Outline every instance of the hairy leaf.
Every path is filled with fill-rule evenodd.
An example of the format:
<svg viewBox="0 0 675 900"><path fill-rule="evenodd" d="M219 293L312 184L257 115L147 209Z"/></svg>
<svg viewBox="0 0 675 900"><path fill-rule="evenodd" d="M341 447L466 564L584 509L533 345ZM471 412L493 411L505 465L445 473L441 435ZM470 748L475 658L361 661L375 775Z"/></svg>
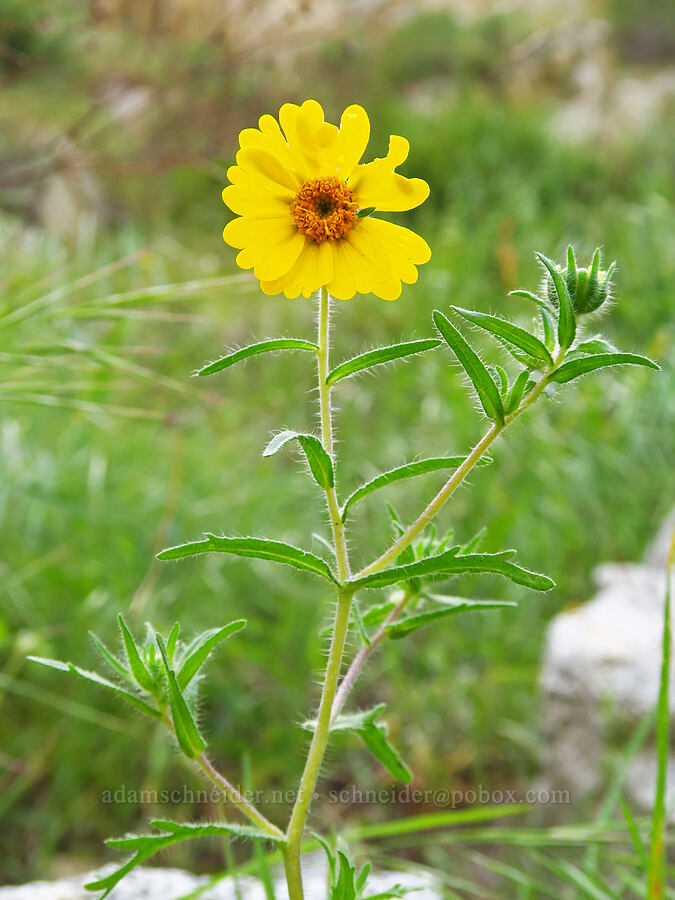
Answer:
<svg viewBox="0 0 675 900"><path fill-rule="evenodd" d="M379 475L359 487L345 500L342 510L342 519L345 520L348 511L351 506L372 492L395 482L430 472L458 468L465 460L467 456L452 456L448 457L437 457L420 460L402 465ZM478 465L488 465L492 460L488 458L478 461Z"/></svg>
<svg viewBox="0 0 675 900"><path fill-rule="evenodd" d="M452 309L469 321L492 334L502 341L508 342L542 363L551 365L553 361L548 349L539 339L522 328L500 317L476 311L472 311L453 306Z"/></svg>
<svg viewBox="0 0 675 900"><path fill-rule="evenodd" d="M89 634L90 638L103 658L118 676L132 684L136 684L135 680L129 671L121 662L118 658L113 655L94 633L90 631Z"/></svg>
<svg viewBox="0 0 675 900"><path fill-rule="evenodd" d="M123 851L132 851L134 855L124 864L103 878L85 885L86 889L92 891L105 891L101 898L105 898L122 879L127 874L154 854L176 843L193 838L215 836L243 837L274 842L274 838L251 826L228 823L177 823L165 820L153 820L150 825L165 833L142 835L129 835L123 838L112 838L105 841L108 846Z"/></svg>
<svg viewBox="0 0 675 900"><path fill-rule="evenodd" d="M206 743L199 731L193 716L184 698L171 665L161 635L156 635L157 641L163 660L168 680L169 697L174 727L179 746L185 755L192 759L198 757L206 748Z"/></svg>
<svg viewBox="0 0 675 900"><path fill-rule="evenodd" d="M318 352L317 345L307 340L288 338L262 341L235 351L213 362L199 370L197 375L204 376L216 373L254 355L281 350L301 350Z"/></svg>
<svg viewBox="0 0 675 900"><path fill-rule="evenodd" d="M428 575L455 575L471 573L500 574L516 583L535 590L549 590L554 586L554 582L546 576L532 572L508 561L508 557L512 556L516 551L504 551L494 554L475 554L457 555L459 548L453 548L448 551L425 559L391 568L356 579L350 583L358 589L363 588L380 588L406 580L412 577Z"/></svg>
<svg viewBox="0 0 675 900"><path fill-rule="evenodd" d="M386 708L386 704L380 704L372 709L338 716L330 727L331 732L351 732L359 735L379 761L386 767L393 777L402 782L409 783L412 779L412 774L397 752L388 741L386 724L376 721ZM313 732L316 728L316 720L311 720L303 723L303 728Z"/></svg>
<svg viewBox="0 0 675 900"><path fill-rule="evenodd" d="M135 694L110 681L97 673L83 669L71 663L67 663L60 660L29 656L28 659L48 667L77 675L83 679L111 690L138 710L154 718L162 719L160 711L143 700Z"/></svg>
<svg viewBox="0 0 675 900"><path fill-rule="evenodd" d="M308 571L337 583L327 563L315 555L280 541L255 538L238 538L222 537L207 533L204 539L166 549L157 554L157 558L162 560L177 559L208 552L221 552L243 557L257 558L277 562Z"/></svg>
<svg viewBox="0 0 675 900"><path fill-rule="evenodd" d="M558 335L558 339L561 349L567 350L573 343L576 333L576 315L566 282L556 264L542 253L535 253L538 259L548 271L552 279L559 302Z"/></svg>
<svg viewBox="0 0 675 900"><path fill-rule="evenodd" d="M436 339L423 339L379 348L369 351L342 363L333 369L327 376L326 383L330 386L343 379L378 365L432 349L440 345L440 341Z"/></svg>
<svg viewBox="0 0 675 900"><path fill-rule="evenodd" d="M640 365L659 370L660 366L647 357L635 354L617 352L619 353L604 353L576 358L565 362L557 369L547 377L547 382L566 383L577 377L602 368L625 364Z"/></svg>
<svg viewBox="0 0 675 900"><path fill-rule="evenodd" d="M118 614L118 621L122 635L130 670L139 686L150 693L154 692L156 687L152 678L148 670L139 653L136 643L121 614Z"/></svg>
<svg viewBox="0 0 675 900"><path fill-rule="evenodd" d="M325 490L334 487L334 473L332 461L319 439L313 435L287 430L279 433L270 441L263 452L263 457L268 457L278 452L284 445L293 440L297 440L306 457L313 476L318 485Z"/></svg>
<svg viewBox="0 0 675 900"><path fill-rule="evenodd" d="M185 689L216 646L228 637L244 628L247 623L243 618L232 622L225 626L204 631L190 643L183 653L177 675L178 684L181 691Z"/></svg>
<svg viewBox="0 0 675 900"><path fill-rule="evenodd" d="M525 389L529 379L529 370L525 369L519 374L506 398L505 405L505 412L507 415L516 410L522 401Z"/></svg>
<svg viewBox="0 0 675 900"><path fill-rule="evenodd" d="M504 607L516 607L517 603L506 601L471 601L467 600L448 606L409 617L385 626L387 635L394 640L401 639L419 628L436 621L460 613L470 611L481 611Z"/></svg>
<svg viewBox="0 0 675 900"><path fill-rule="evenodd" d="M500 393L494 381L478 355L455 326L437 309L433 314L434 322L440 334L455 354L465 370L475 388L486 415L500 424L504 423L504 413Z"/></svg>

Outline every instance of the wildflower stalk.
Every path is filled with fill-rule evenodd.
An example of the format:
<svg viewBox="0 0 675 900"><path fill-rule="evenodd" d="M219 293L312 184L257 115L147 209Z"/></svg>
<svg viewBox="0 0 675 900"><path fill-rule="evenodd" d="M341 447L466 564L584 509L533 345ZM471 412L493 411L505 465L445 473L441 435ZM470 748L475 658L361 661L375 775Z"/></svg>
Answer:
<svg viewBox="0 0 675 900"><path fill-rule="evenodd" d="M358 651L341 682L335 697L331 714L331 723L335 720L343 708L347 698L361 671L371 655L387 636L387 626L391 624L397 619L414 595L413 591L405 590L401 599L391 611L383 624L371 639L369 644L364 646Z"/></svg>
<svg viewBox="0 0 675 900"><path fill-rule="evenodd" d="M256 826L276 840L283 840L283 832L263 815L254 805L250 803L232 783L213 765L204 752L195 758L195 762L205 777L219 788L231 803ZM163 722L175 737L175 728L169 716L165 713Z"/></svg>
<svg viewBox="0 0 675 900"><path fill-rule="evenodd" d="M276 840L283 840L283 832L254 807L225 776L216 769L203 752L195 761L205 776L217 786L237 809L253 822L256 826Z"/></svg>
<svg viewBox="0 0 675 900"><path fill-rule="evenodd" d="M499 436L508 424L517 418L540 396L547 384L547 376L557 367L564 357L565 351L561 350L545 374L515 411L506 417L503 425L493 424L463 462L416 520L409 527L380 557L357 573L356 579L378 572L394 562L397 558L427 526L443 507L490 446Z"/></svg>
<svg viewBox="0 0 675 900"><path fill-rule="evenodd" d="M348 630L353 591L343 585L351 576L344 528L334 485L325 489L338 567L339 582L337 603L328 658L323 683L316 726L286 834L286 843L283 848L284 862L290 900L302 900L301 844L305 825L329 738L331 715L339 679L345 643ZM319 301L318 338L317 345L319 396L322 444L332 460L333 440L330 387L327 382L329 367L330 335L330 299L326 289L321 288Z"/></svg>

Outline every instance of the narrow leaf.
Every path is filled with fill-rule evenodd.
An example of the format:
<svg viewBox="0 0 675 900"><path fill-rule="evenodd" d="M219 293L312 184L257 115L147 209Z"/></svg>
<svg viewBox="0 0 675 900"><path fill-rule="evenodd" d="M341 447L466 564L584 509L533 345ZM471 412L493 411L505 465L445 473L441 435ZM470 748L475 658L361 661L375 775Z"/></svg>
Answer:
<svg viewBox="0 0 675 900"><path fill-rule="evenodd" d="M138 710L154 718L161 719L160 711L147 703L135 694L123 688L94 672L83 669L71 663L66 663L59 660L28 656L29 660L54 669L74 674L83 679L108 689L112 691Z"/></svg>
<svg viewBox="0 0 675 900"><path fill-rule="evenodd" d="M127 874L154 854L173 844L193 838L213 836L229 836L249 838L274 842L274 838L251 826L228 823L178 823L162 820L155 820L150 824L166 833L143 835L129 835L123 838L111 838L106 841L107 845L116 849L133 851L134 855L120 867L99 880L86 884L85 888L90 891L104 891L104 899L122 879Z"/></svg>
<svg viewBox="0 0 675 900"><path fill-rule="evenodd" d="M169 697L173 722L177 740L182 751L187 757L193 759L199 756L206 748L206 743L198 730L196 723L179 687L175 673L172 668L161 636L157 634L157 641L163 660L168 680Z"/></svg>
<svg viewBox="0 0 675 900"><path fill-rule="evenodd" d="M166 648L169 659L173 664L173 660L180 631L180 626L179 622L175 622L168 637Z"/></svg>
<svg viewBox="0 0 675 900"><path fill-rule="evenodd" d="M596 337L577 343L574 348L574 352L580 352L587 355L601 354L608 353L617 352L616 347L609 342L600 337Z"/></svg>
<svg viewBox="0 0 675 900"><path fill-rule="evenodd" d="M284 445L293 440L297 440L306 457L313 476L318 485L325 490L334 487L334 473L332 461L319 439L313 435L287 430L279 433L269 442L262 455L268 457L278 452Z"/></svg>
<svg viewBox="0 0 675 900"><path fill-rule="evenodd" d="M93 632L89 631L90 638L103 658L118 676L131 684L135 684L135 680L129 671L120 661L117 657L115 657Z"/></svg>
<svg viewBox="0 0 675 900"><path fill-rule="evenodd" d="M122 634L130 670L140 687L151 693L155 690L155 685L151 676L145 664L141 658L134 639L125 622L122 615L118 614L118 621Z"/></svg>
<svg viewBox="0 0 675 900"><path fill-rule="evenodd" d="M476 311L472 311L453 306L452 309L469 321L492 334L502 341L506 341L543 363L551 365L553 361L548 349L539 339L522 328L500 317Z"/></svg>
<svg viewBox="0 0 675 900"><path fill-rule="evenodd" d="M467 456L452 456L448 457L435 457L408 463L379 475L359 487L345 500L342 510L342 519L345 520L349 508L364 497L376 490L398 481L414 477L428 472L458 468L465 460ZM478 465L488 465L492 460L485 458L479 461Z"/></svg>
<svg viewBox="0 0 675 900"><path fill-rule="evenodd" d="M397 752L388 741L386 724L376 721L386 708L385 704L380 704L372 709L338 716L330 726L331 732L352 732L359 735L371 751L397 780L408 784L412 779L412 774ZM310 731L314 731L316 727L316 720L304 722L303 728Z"/></svg>
<svg viewBox="0 0 675 900"><path fill-rule="evenodd" d="M472 573L498 574L508 578L516 583L535 590L549 591L555 583L546 576L532 572L508 561L507 556L512 556L515 551L505 551L494 554L475 554L457 555L458 547L444 553L421 560L381 571L355 580L350 583L357 589L385 587L416 576L433 575L454 575Z"/></svg>
<svg viewBox="0 0 675 900"><path fill-rule="evenodd" d="M181 691L185 689L216 646L228 637L244 628L247 620L240 619L220 628L211 629L202 633L190 644L182 658L177 675L178 684Z"/></svg>
<svg viewBox="0 0 675 900"><path fill-rule="evenodd" d="M640 365L659 370L660 366L648 358L637 354L618 352L620 353L604 353L576 358L565 362L557 369L547 377L547 382L566 383L577 377L602 368L625 364Z"/></svg>
<svg viewBox="0 0 675 900"><path fill-rule="evenodd" d="M553 320L550 312L546 308L542 306L540 312L542 323L543 336L545 345L549 351L553 351L555 348L555 330Z"/></svg>
<svg viewBox="0 0 675 900"><path fill-rule="evenodd" d="M434 322L439 332L455 354L465 370L475 388L486 415L502 425L504 421L504 413L501 398L497 386L480 358L455 326L437 309L433 314Z"/></svg>
<svg viewBox="0 0 675 900"><path fill-rule="evenodd" d="M317 344L301 339L285 338L287 339L275 339L259 342L240 349L225 356L200 369L197 374L201 376L209 375L223 370L243 360L255 355L281 350L301 350L318 352Z"/></svg>
<svg viewBox="0 0 675 900"><path fill-rule="evenodd" d="M516 607L517 603L506 601L465 601L449 606L406 618L384 627L388 636L395 640L402 639L419 628L436 621L456 614L468 611L481 611L504 607Z"/></svg>
<svg viewBox="0 0 675 900"><path fill-rule="evenodd" d="M365 353L344 362L333 369L327 376L326 382L329 386L343 379L375 366L397 359L420 353L434 348L440 345L440 341L436 339L423 339L379 348Z"/></svg>
<svg viewBox="0 0 675 900"><path fill-rule="evenodd" d="M538 259L548 271L552 279L559 302L558 339L561 349L567 350L572 344L576 333L576 316L567 285L560 271L554 262L541 253L535 253Z"/></svg>
<svg viewBox="0 0 675 900"><path fill-rule="evenodd" d="M162 550L156 557L162 560L177 559L208 552L223 552L242 557L258 558L277 562L308 571L337 583L327 563L315 555L280 541L255 538L238 538L222 537L207 533L205 539Z"/></svg>
<svg viewBox="0 0 675 900"><path fill-rule="evenodd" d="M550 311L550 307L549 302L530 291L523 289L516 289L509 292L509 296L516 296L528 299L537 304L539 307Z"/></svg>
<svg viewBox="0 0 675 900"><path fill-rule="evenodd" d="M505 413L508 415L517 409L522 400L529 377L529 370L525 369L519 375L515 381L505 401Z"/></svg>

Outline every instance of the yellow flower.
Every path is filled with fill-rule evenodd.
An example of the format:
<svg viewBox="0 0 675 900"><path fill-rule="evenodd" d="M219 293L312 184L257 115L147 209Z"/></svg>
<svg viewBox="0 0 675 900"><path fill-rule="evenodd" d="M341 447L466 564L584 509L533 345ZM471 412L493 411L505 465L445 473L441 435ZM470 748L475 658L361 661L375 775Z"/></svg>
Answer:
<svg viewBox="0 0 675 900"><path fill-rule="evenodd" d="M418 277L417 266L430 260L430 250L424 239L404 227L367 215L359 217L359 211L404 211L419 206L427 197L430 189L423 179L402 177L393 170L408 157L409 143L404 137L390 136L388 155L366 164L359 164L369 139L370 126L366 111L356 104L345 109L339 128L325 121L322 107L312 99L299 106L287 103L280 108L279 122L270 115L261 116L258 129L243 129L235 165L227 171L231 185L223 189L223 201L238 216L224 228L223 239L239 251L236 261L241 268L252 269L266 295L307 296L324 286L333 297L346 300L358 293L371 293L392 301L401 294L401 282L414 283Z"/></svg>

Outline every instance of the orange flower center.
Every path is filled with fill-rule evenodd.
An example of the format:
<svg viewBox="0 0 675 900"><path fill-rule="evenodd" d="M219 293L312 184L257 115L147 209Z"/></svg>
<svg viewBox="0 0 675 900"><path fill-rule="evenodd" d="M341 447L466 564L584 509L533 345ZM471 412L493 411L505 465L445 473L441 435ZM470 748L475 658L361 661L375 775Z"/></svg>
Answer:
<svg viewBox="0 0 675 900"><path fill-rule="evenodd" d="M299 231L318 244L328 240L337 240L346 236L357 221L358 204L353 191L343 182L334 177L327 177L308 180L302 186L290 206L291 213Z"/></svg>

